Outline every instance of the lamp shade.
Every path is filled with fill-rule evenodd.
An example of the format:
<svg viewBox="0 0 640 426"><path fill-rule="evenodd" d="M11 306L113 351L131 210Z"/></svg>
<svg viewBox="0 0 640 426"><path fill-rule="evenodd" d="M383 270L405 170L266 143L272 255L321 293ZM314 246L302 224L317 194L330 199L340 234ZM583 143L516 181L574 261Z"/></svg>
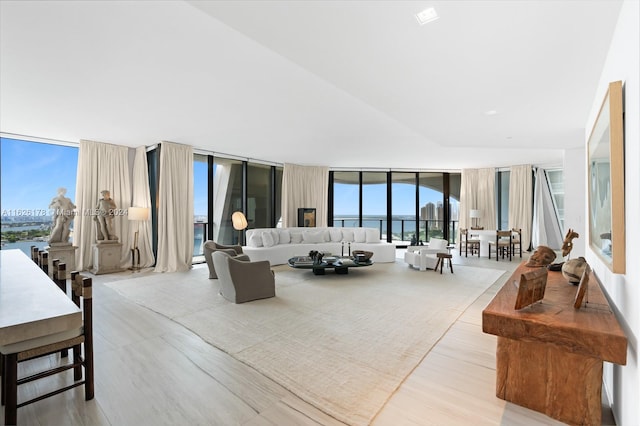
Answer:
<svg viewBox="0 0 640 426"><path fill-rule="evenodd" d="M149 208L141 207L129 207L128 210L128 220L135 221L147 221L149 218L150 209Z"/></svg>
<svg viewBox="0 0 640 426"><path fill-rule="evenodd" d="M475 209L471 209L473 210L470 210L470 215L469 213L470 218L479 218L481 217L481 213L480 210Z"/></svg>
<svg viewBox="0 0 640 426"><path fill-rule="evenodd" d="M248 225L247 219L246 218L243 212L239 211L237 211L232 214L232 223L235 230L244 230Z"/></svg>

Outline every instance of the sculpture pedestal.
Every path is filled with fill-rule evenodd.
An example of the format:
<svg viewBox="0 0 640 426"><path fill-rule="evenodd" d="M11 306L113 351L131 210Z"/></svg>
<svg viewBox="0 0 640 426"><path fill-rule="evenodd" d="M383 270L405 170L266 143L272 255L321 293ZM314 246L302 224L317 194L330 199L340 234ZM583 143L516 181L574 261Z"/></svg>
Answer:
<svg viewBox="0 0 640 426"><path fill-rule="evenodd" d="M109 241L99 242L93 245L93 268L91 272L96 275L118 272L123 270L120 265L122 244L115 240L113 241Z"/></svg>
<svg viewBox="0 0 640 426"><path fill-rule="evenodd" d="M79 247L72 246L71 243L50 243L50 246L45 249L48 251L48 267L49 275L52 276L53 268L53 260L59 259L60 263L65 263L67 273L76 270L75 252Z"/></svg>

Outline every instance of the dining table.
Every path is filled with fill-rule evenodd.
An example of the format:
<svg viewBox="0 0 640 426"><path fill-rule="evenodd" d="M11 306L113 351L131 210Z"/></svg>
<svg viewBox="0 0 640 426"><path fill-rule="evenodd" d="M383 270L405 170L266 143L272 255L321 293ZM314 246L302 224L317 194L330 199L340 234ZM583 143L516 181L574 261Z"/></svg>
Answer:
<svg viewBox="0 0 640 426"><path fill-rule="evenodd" d="M82 311L73 302L32 259L20 250L15 249L9 250L0 250L0 348L22 342L68 331L82 327ZM5 418L7 424L15 424L15 412L11 413L7 412Z"/></svg>
<svg viewBox="0 0 640 426"><path fill-rule="evenodd" d="M489 241L495 241L496 237L496 229L488 230L477 230L469 229L469 239L480 239L480 257L488 257L489 253Z"/></svg>

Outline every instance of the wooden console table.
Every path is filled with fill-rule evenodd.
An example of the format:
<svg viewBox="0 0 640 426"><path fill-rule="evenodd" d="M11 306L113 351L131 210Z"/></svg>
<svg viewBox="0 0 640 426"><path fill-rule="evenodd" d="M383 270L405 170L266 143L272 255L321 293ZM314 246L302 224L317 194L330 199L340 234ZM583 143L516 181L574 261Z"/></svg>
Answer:
<svg viewBox="0 0 640 426"><path fill-rule="evenodd" d="M626 365L627 340L601 289L595 276L591 274L585 300L587 305L576 311L573 306L577 287L568 283L560 272L549 271L546 289L543 300L520 310L513 309L518 291L513 281L518 282L521 274L532 270L523 261L483 312L483 332L498 336L496 356L496 395L500 398L545 414L560 421L572 424L601 424L601 396L603 361Z"/></svg>

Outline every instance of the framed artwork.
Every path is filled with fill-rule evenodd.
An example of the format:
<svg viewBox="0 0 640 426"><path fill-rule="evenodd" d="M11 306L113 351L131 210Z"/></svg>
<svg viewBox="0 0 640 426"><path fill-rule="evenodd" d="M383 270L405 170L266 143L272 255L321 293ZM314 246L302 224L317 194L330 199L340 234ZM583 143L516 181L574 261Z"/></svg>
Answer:
<svg viewBox="0 0 640 426"><path fill-rule="evenodd" d="M546 267L541 267L521 275L519 282L517 283L518 291L514 308L515 310L519 310L543 299L546 287L548 272Z"/></svg>
<svg viewBox="0 0 640 426"><path fill-rule="evenodd" d="M582 305L585 295L587 291L589 280L589 276L591 271L588 264L584 271L579 284L574 301L574 308L579 310Z"/></svg>
<svg viewBox="0 0 640 426"><path fill-rule="evenodd" d="M316 227L316 208L298 208L298 227Z"/></svg>
<svg viewBox="0 0 640 426"><path fill-rule="evenodd" d="M614 273L625 273L625 247L624 158L623 113L623 89L621 81L609 83L608 90L598 115L588 141L588 166L589 242L592 249Z"/></svg>

